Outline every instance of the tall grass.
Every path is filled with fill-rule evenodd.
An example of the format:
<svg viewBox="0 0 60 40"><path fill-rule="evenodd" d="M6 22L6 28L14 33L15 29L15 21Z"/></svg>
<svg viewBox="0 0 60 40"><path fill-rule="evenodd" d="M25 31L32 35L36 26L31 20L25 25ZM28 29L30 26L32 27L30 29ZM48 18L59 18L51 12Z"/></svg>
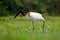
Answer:
<svg viewBox="0 0 60 40"><path fill-rule="evenodd" d="M54 17L48 16L50 17L45 17L46 20L45 25L45 30L44 28L45 33L40 32L42 31L42 22L41 21L39 22L40 21L35 21L34 26L34 32L32 32L31 23L31 21L26 19L25 17L17 17L16 19L12 18L15 16L7 16L9 17L5 16L7 17L0 17L0 40L60 40L60 17Z"/></svg>

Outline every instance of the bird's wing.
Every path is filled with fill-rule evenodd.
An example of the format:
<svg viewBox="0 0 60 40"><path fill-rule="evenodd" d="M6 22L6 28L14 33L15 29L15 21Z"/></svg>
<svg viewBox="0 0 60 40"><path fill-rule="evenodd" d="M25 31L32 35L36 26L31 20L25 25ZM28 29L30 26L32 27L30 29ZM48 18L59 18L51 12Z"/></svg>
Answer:
<svg viewBox="0 0 60 40"><path fill-rule="evenodd" d="M31 17L35 20L39 20L43 19L44 21L44 19L40 13L32 12L30 12L30 17Z"/></svg>

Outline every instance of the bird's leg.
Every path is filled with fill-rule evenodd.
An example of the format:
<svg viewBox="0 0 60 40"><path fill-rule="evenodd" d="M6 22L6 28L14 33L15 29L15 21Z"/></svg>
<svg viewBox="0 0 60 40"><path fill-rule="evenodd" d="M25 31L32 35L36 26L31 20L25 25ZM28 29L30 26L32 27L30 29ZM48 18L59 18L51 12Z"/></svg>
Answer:
<svg viewBox="0 0 60 40"><path fill-rule="evenodd" d="M34 32L34 21L32 21L32 28Z"/></svg>
<svg viewBox="0 0 60 40"><path fill-rule="evenodd" d="M44 27L45 21L43 21L43 26L42 31L44 34Z"/></svg>

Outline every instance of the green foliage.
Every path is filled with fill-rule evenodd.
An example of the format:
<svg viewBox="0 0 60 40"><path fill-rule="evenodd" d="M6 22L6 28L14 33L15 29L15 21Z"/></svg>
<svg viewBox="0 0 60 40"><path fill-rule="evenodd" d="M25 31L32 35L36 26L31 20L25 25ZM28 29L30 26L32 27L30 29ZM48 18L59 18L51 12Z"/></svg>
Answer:
<svg viewBox="0 0 60 40"><path fill-rule="evenodd" d="M33 1L32 0L25 0L25 1L23 0L24 2L26 2L26 3L23 3L22 1L19 0L0 0L0 16L2 16L2 15L9 15L9 14L12 14L15 13L18 9L22 7L24 9L24 12L26 12L26 9L28 6L29 3L34 3L35 6L35 9L32 8L30 8L31 9L31 11L36 11L39 12L42 11L43 13L48 13L48 15L52 15L53 17L54 15L59 15L60 14L60 0L33 0ZM13 11L11 12L11 11ZM26 3L27 3L27 4ZM10 11L10 12L9 11ZM13 13L12 12L13 12Z"/></svg>
<svg viewBox="0 0 60 40"><path fill-rule="evenodd" d="M11 19L12 17L14 16L8 16L6 17L0 17L1 21L0 19L0 40L60 40L60 17L55 17L57 16L53 17L49 16L51 17L48 16L48 18L46 17L48 20L46 20L45 25L45 30L44 28L45 32L43 33L41 32L42 28L42 22L36 21L35 20L34 27L34 32L32 32L31 23L31 21L27 20L29 21L27 21L23 16L22 18L24 18L23 20L20 19L21 17L17 17L16 19ZM24 19L25 19L25 21L23 21ZM5 20L5 21L4 22L4 20ZM11 17L11 18L10 18L10 17Z"/></svg>
<svg viewBox="0 0 60 40"><path fill-rule="evenodd" d="M0 16L3 16L8 15L8 11L5 9L7 8L1 5L0 6Z"/></svg>

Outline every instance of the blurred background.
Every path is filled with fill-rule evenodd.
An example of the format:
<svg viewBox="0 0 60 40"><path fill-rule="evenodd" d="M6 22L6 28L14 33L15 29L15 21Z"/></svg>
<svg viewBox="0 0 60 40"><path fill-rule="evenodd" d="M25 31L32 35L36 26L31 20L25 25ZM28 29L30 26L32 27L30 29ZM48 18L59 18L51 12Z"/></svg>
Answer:
<svg viewBox="0 0 60 40"><path fill-rule="evenodd" d="M25 13L26 12L28 11L26 10L38 12L49 15L54 16L60 16L60 0L0 0L0 16L4 16L13 15L20 9L23 9Z"/></svg>
<svg viewBox="0 0 60 40"><path fill-rule="evenodd" d="M0 40L60 40L60 0L0 0ZM41 21L39 22L40 21L35 21L34 24L34 32L32 32L31 23L31 21L27 19L20 14L15 20L14 17L16 14L21 8L24 12L24 13L28 13L26 12L29 11L38 12L42 14L45 19L45 22L44 33L42 33L42 22Z"/></svg>

